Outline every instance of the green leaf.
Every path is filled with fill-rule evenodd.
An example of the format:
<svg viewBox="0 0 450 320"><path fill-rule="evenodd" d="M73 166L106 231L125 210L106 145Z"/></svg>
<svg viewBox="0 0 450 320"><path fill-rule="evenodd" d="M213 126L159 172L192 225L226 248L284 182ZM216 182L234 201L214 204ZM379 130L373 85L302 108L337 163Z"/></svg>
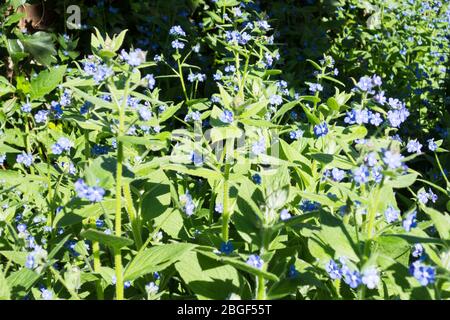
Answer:
<svg viewBox="0 0 450 320"><path fill-rule="evenodd" d="M0 77L0 97L9 93L11 93L15 92L15 87L9 83L9 82L5 77L1 76Z"/></svg>
<svg viewBox="0 0 450 320"><path fill-rule="evenodd" d="M24 266L26 262L26 258L28 254L28 252L18 251L0 251L0 254L7 258L8 260L13 262L21 266Z"/></svg>
<svg viewBox="0 0 450 320"><path fill-rule="evenodd" d="M335 98L331 97L327 100L327 104L332 110L337 111L339 111L340 107L338 103Z"/></svg>
<svg viewBox="0 0 450 320"><path fill-rule="evenodd" d="M421 205L421 209L428 215L429 215L434 224L435 227L439 233L441 239L450 239L450 218L449 214L445 212L443 213L440 212L432 208L427 207L423 205Z"/></svg>
<svg viewBox="0 0 450 320"><path fill-rule="evenodd" d="M311 157L316 160L323 164L327 165L330 167L334 167L346 170L350 170L354 167L353 164L341 156L331 154L319 153L312 153Z"/></svg>
<svg viewBox="0 0 450 320"><path fill-rule="evenodd" d="M217 180L222 178L222 174L216 171L204 168L189 168L186 166L174 164L168 164L161 167L165 170L171 170L176 171L180 173L184 173L190 175L199 177L207 179Z"/></svg>
<svg viewBox="0 0 450 320"><path fill-rule="evenodd" d="M169 206L171 201L170 190L170 184L169 180L163 170L156 170L149 173L147 181L146 179L142 187L145 192L142 197L141 212L143 219L148 221L157 217L164 213Z"/></svg>
<svg viewBox="0 0 450 320"><path fill-rule="evenodd" d="M39 73L39 75L31 80L31 87L30 98L33 100L41 98L55 89L61 82L66 71L67 66L63 65L65 66L53 67L48 70L45 70Z"/></svg>
<svg viewBox="0 0 450 320"><path fill-rule="evenodd" d="M356 246L352 229L346 227L342 221L336 217L326 212L322 211L320 216L321 226L321 231L319 232L319 236L322 242L333 249L336 257L341 256L345 256L356 262L360 260L355 250Z"/></svg>
<svg viewBox="0 0 450 320"><path fill-rule="evenodd" d="M344 142L353 141L357 139L361 139L365 137L368 133L367 129L363 126L352 126L344 129L338 140L338 141L341 146Z"/></svg>
<svg viewBox="0 0 450 320"><path fill-rule="evenodd" d="M29 35L21 35L19 38L26 52L28 52L40 63L46 66L48 66L55 62L56 62L56 52L51 34L40 31Z"/></svg>
<svg viewBox="0 0 450 320"><path fill-rule="evenodd" d="M236 127L232 126L227 126L225 127L213 127L210 132L211 142L211 143L215 143L222 140L225 140L233 138L238 138L242 136L243 132L242 130Z"/></svg>
<svg viewBox="0 0 450 320"><path fill-rule="evenodd" d="M320 77L323 79L325 79L338 84L344 87L345 87L345 84L338 80L328 76L324 75Z"/></svg>
<svg viewBox="0 0 450 320"><path fill-rule="evenodd" d="M248 264L239 258L233 258L221 255L218 255L212 252L213 248L209 249L209 251L205 251L205 248L200 248L196 250L196 251L203 255L222 263L231 265L237 269L241 270L255 276L263 276L265 279L273 281L278 281L279 279L275 274L253 267Z"/></svg>
<svg viewBox="0 0 450 320"><path fill-rule="evenodd" d="M18 294L22 295L27 294L29 290L40 277L37 273L27 268L23 268L18 271L12 273L7 277L7 281L9 286L12 290L12 295Z"/></svg>
<svg viewBox="0 0 450 320"><path fill-rule="evenodd" d="M425 244L436 244L446 246L450 246L450 240L446 239L442 239L427 237L416 236L412 235L400 234L386 234L380 236L385 237L397 237L401 238L405 240L409 243L414 245L414 244L418 243Z"/></svg>
<svg viewBox="0 0 450 320"><path fill-rule="evenodd" d="M19 151L19 150L7 145L0 143L0 153L19 153L22 151Z"/></svg>
<svg viewBox="0 0 450 320"><path fill-rule="evenodd" d="M79 89L72 86L68 86L69 90L70 89L79 96L83 99L92 103L96 108L98 107L102 107L111 110L116 111L117 107L114 103L108 102L102 99L93 96Z"/></svg>
<svg viewBox="0 0 450 320"><path fill-rule="evenodd" d="M409 174L401 175L397 175L393 178L387 179L386 184L392 187L393 188L401 189L402 188L406 188L410 186L416 181L418 174L416 173L411 173Z"/></svg>
<svg viewBox="0 0 450 320"><path fill-rule="evenodd" d="M0 270L0 300L10 300L11 297L9 284L8 283L2 272Z"/></svg>
<svg viewBox="0 0 450 320"><path fill-rule="evenodd" d="M188 252L195 248L195 244L185 243L171 243L157 246L141 251L137 254L125 270L125 280L129 280L131 281L140 277L146 274L163 270L174 263L180 260Z"/></svg>
<svg viewBox="0 0 450 320"><path fill-rule="evenodd" d="M244 111L240 116L242 118L249 118L255 115L265 107L267 106L267 102L266 100L263 100L256 102L246 107Z"/></svg>
<svg viewBox="0 0 450 320"><path fill-rule="evenodd" d="M197 252L193 252L191 251L184 255L180 261L174 265L181 278L197 296L200 299L226 299L232 293L240 294L243 289L243 282L236 269L229 265L223 264Z"/></svg>
<svg viewBox="0 0 450 320"><path fill-rule="evenodd" d="M92 241L97 241L102 244L106 245L110 247L119 249L119 248L131 246L134 242L133 240L127 238L115 236L116 235L109 235L104 233L104 232L92 229L89 229L79 234L83 237Z"/></svg>
<svg viewBox="0 0 450 320"><path fill-rule="evenodd" d="M55 219L54 224L60 227L68 226L82 222L85 218L99 216L102 214L114 213L116 203L114 199L106 199L99 203L88 203L81 201L76 201L72 202L63 208L63 214L57 215Z"/></svg>

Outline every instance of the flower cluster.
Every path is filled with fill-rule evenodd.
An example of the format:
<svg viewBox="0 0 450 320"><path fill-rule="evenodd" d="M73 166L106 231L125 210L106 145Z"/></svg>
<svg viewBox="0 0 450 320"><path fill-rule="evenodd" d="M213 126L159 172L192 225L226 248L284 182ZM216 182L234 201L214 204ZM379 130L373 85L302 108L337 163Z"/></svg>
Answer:
<svg viewBox="0 0 450 320"><path fill-rule="evenodd" d="M97 186L89 186L85 183L83 179L79 179L75 182L74 186L78 197L92 202L99 202L103 200L103 197L106 191L102 188Z"/></svg>

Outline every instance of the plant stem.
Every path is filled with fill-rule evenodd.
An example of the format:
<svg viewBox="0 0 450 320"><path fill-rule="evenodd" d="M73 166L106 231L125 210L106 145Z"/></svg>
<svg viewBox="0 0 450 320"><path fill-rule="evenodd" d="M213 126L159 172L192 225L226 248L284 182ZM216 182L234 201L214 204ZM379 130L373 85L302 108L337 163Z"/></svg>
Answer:
<svg viewBox="0 0 450 320"><path fill-rule="evenodd" d="M230 148L233 144L234 140L227 140L224 150L224 156L225 166L224 181L223 188L224 186L223 203L222 226L222 238L224 242L227 242L229 238L229 220L230 216L229 199L229 177L231 166L228 159L227 154L229 152Z"/></svg>
<svg viewBox="0 0 450 320"><path fill-rule="evenodd" d="M135 209L133 205L133 201L129 184L124 182L123 187L123 192L130 221L132 228L133 235L136 246L138 250L142 247L142 240L140 222L139 218L136 213Z"/></svg>
<svg viewBox="0 0 450 320"><path fill-rule="evenodd" d="M257 295L256 299L259 300L265 300L266 298L265 280L263 276L262 275L258 275L257 278L258 282L257 289Z"/></svg>
<svg viewBox="0 0 450 320"><path fill-rule="evenodd" d="M184 80L181 63L180 64L180 59L178 50L177 48L177 52L176 52L178 56L177 62L178 66L178 75L179 75L182 87L186 102L188 100L189 100L187 93L187 92Z"/></svg>
<svg viewBox="0 0 450 320"><path fill-rule="evenodd" d="M445 180L447 184L448 187L450 184L450 183L442 167L438 156L436 152L434 152L437 163L442 175Z"/></svg>
<svg viewBox="0 0 450 320"><path fill-rule="evenodd" d="M100 253L100 246L98 241L93 241L92 244L92 248L94 261L93 265L94 269L94 272L99 273L100 271L101 266ZM104 295L103 290L101 284L101 280L98 280L95 282L96 286L97 298L98 300L102 300L104 299ZM90 217L90 222L91 228L95 228L95 217Z"/></svg>
<svg viewBox="0 0 450 320"><path fill-rule="evenodd" d="M121 215L122 211L122 184L123 162L123 142L119 138L123 135L125 124L125 108L128 97L128 92L130 84L129 78L126 83L122 100L122 104L119 108L119 127L117 135L117 158L116 181L116 201L115 224L115 235L120 237L122 233ZM121 248L115 248L114 251L115 268L116 282L116 300L124 300L123 268L122 263Z"/></svg>

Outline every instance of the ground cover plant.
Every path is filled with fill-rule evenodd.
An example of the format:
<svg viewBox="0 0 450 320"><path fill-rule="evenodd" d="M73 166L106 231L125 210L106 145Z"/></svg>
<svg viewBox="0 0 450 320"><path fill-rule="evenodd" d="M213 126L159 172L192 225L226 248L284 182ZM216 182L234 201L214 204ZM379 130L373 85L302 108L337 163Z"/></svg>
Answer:
<svg viewBox="0 0 450 320"><path fill-rule="evenodd" d="M449 107L448 58L450 34L450 6L442 1L259 1L245 0L151 1L77 1L82 23L72 30L65 1L7 1L0 9L0 299L137 299L448 299L450 295L450 256Z"/></svg>

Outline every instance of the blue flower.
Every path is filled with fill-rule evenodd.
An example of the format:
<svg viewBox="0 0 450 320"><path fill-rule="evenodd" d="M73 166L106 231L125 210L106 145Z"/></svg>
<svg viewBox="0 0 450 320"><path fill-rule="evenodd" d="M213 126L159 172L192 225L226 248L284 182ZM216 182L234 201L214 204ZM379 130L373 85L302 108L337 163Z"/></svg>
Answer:
<svg viewBox="0 0 450 320"><path fill-rule="evenodd" d="M366 285L368 289L373 289L377 287L379 283L380 279L378 271L375 267L369 267L363 271L362 277L361 279L362 283Z"/></svg>
<svg viewBox="0 0 450 320"><path fill-rule="evenodd" d="M190 73L188 76L188 81L193 82L195 81L202 82L206 80L206 76L205 74L197 73Z"/></svg>
<svg viewBox="0 0 450 320"><path fill-rule="evenodd" d="M308 83L309 89L312 93L319 92L323 91L323 86L321 84L315 83Z"/></svg>
<svg viewBox="0 0 450 320"><path fill-rule="evenodd" d="M186 34L184 30L179 25L175 25L170 28L169 33L170 35L179 36L186 36Z"/></svg>
<svg viewBox="0 0 450 320"><path fill-rule="evenodd" d="M43 300L52 300L53 298L53 294L50 290L43 288L41 290L41 296Z"/></svg>
<svg viewBox="0 0 450 320"><path fill-rule="evenodd" d="M435 195L430 187L428 190L428 195L430 200L434 203L437 201L438 197L436 194ZM445 170L444 168L444 172L445 174Z"/></svg>
<svg viewBox="0 0 450 320"><path fill-rule="evenodd" d="M282 104L283 102L282 97L278 95L272 95L271 97L270 95L269 102L272 106L273 105L277 106Z"/></svg>
<svg viewBox="0 0 450 320"><path fill-rule="evenodd" d="M417 193L417 197L419 201L423 204L426 204L427 203L429 199L429 195L426 191L422 190L421 190Z"/></svg>
<svg viewBox="0 0 450 320"><path fill-rule="evenodd" d="M344 279L345 283L349 285L353 289L358 287L361 283L362 281L361 276L359 272L355 270L354 271L346 270L346 271L344 274Z"/></svg>
<svg viewBox="0 0 450 320"><path fill-rule="evenodd" d="M374 113L370 112L369 116L370 118L369 122L373 125L377 127L384 121L382 119L380 113Z"/></svg>
<svg viewBox="0 0 450 320"><path fill-rule="evenodd" d="M153 74L149 74L144 77L144 78L147 82L147 85L150 90L153 90L156 83L156 81Z"/></svg>
<svg viewBox="0 0 450 320"><path fill-rule="evenodd" d="M291 218L291 215L287 209L283 209L280 213L280 219L283 221L287 220Z"/></svg>
<svg viewBox="0 0 450 320"><path fill-rule="evenodd" d="M405 230L408 232L413 228L417 226L417 222L416 217L417 213L414 209L414 211L406 216L402 223Z"/></svg>
<svg viewBox="0 0 450 320"><path fill-rule="evenodd" d="M417 258L421 257L424 251L424 250L423 246L419 243L418 243L413 246L412 256L416 258Z"/></svg>
<svg viewBox="0 0 450 320"><path fill-rule="evenodd" d="M400 108L402 109L394 110L389 110L387 116L391 126L397 128L405 121L410 114L408 110L404 107Z"/></svg>
<svg viewBox="0 0 450 320"><path fill-rule="evenodd" d="M95 186L93 187L88 187L86 198L89 201L94 202L98 202L102 201L105 191L104 189L100 187Z"/></svg>
<svg viewBox="0 0 450 320"><path fill-rule="evenodd" d="M383 91L381 91L375 95L374 98L375 101L380 104L383 105L387 102L387 98L385 96L385 92Z"/></svg>
<svg viewBox="0 0 450 320"><path fill-rule="evenodd" d="M32 104L28 102L26 103L21 106L21 110L26 113L30 113L32 109L31 105Z"/></svg>
<svg viewBox="0 0 450 320"><path fill-rule="evenodd" d="M362 165L354 170L353 171L353 177L354 181L358 184L364 184L368 182L369 181L370 173L368 167L364 165Z"/></svg>
<svg viewBox="0 0 450 320"><path fill-rule="evenodd" d="M96 227L98 228L102 228L105 224L104 220L101 219L97 219L96 222Z"/></svg>
<svg viewBox="0 0 450 320"><path fill-rule="evenodd" d="M23 152L21 154L17 155L16 160L17 163L21 163L25 166L28 167L32 166L31 165L34 161L34 159L31 153L27 153Z"/></svg>
<svg viewBox="0 0 450 320"><path fill-rule="evenodd" d="M85 199L92 202L99 202L103 200L103 197L105 193L105 191L103 188L95 186L93 187L86 184L83 179L79 179L75 182L74 186L78 197L82 199Z"/></svg>
<svg viewBox="0 0 450 320"><path fill-rule="evenodd" d="M179 199L179 200L184 212L185 212L187 216L192 216L195 210L195 205L193 201L192 196L188 193L190 192L186 192L185 194L180 196Z"/></svg>
<svg viewBox="0 0 450 320"><path fill-rule="evenodd" d="M193 111L191 112L190 112L185 116L184 121L188 122L192 120L195 121L200 121L201 119L201 115L199 111Z"/></svg>
<svg viewBox="0 0 450 320"><path fill-rule="evenodd" d="M220 214L223 213L223 204L221 203L216 203L215 206L215 212L220 213Z"/></svg>
<svg viewBox="0 0 450 320"><path fill-rule="evenodd" d="M289 266L288 277L289 278L295 278L300 275L299 274L298 269L297 271L294 264L292 264Z"/></svg>
<svg viewBox="0 0 450 320"><path fill-rule="evenodd" d="M151 111L148 107L144 106L140 106L142 107L139 107L138 112L143 121L148 121L150 120L152 116L152 112Z"/></svg>
<svg viewBox="0 0 450 320"><path fill-rule="evenodd" d="M36 123L43 123L47 121L48 111L49 110L39 110L35 116L34 116Z"/></svg>
<svg viewBox="0 0 450 320"><path fill-rule="evenodd" d="M131 50L128 54L123 48L121 51L120 57L125 61L131 66L135 67L145 63L146 59L146 52L138 48L134 50Z"/></svg>
<svg viewBox="0 0 450 320"><path fill-rule="evenodd" d="M145 289L148 295L152 295L156 294L159 290L159 286L158 286L153 282L148 283L145 287Z"/></svg>
<svg viewBox="0 0 450 320"><path fill-rule="evenodd" d="M299 129L297 130L289 132L291 133L289 134L291 139L295 140L299 139L303 136L304 132L303 130Z"/></svg>
<svg viewBox="0 0 450 320"><path fill-rule="evenodd" d="M268 31L270 28L271 27L269 23L265 20L261 20L257 21L257 23L258 27L265 31Z"/></svg>
<svg viewBox="0 0 450 320"><path fill-rule="evenodd" d="M220 115L219 119L224 123L232 123L234 119L233 112L229 110L224 110L222 114Z"/></svg>
<svg viewBox="0 0 450 320"><path fill-rule="evenodd" d="M367 76L362 76L364 77L361 77L356 86L361 90L366 92L370 92L372 89L374 85L372 78L371 78Z"/></svg>
<svg viewBox="0 0 450 320"><path fill-rule="evenodd" d="M321 124L315 125L313 129L314 133L317 138L327 135L328 131L328 127L326 122L322 122Z"/></svg>
<svg viewBox="0 0 450 320"><path fill-rule="evenodd" d="M29 269L33 269L37 267L37 262L36 264L35 258L33 253L31 253L27 255L26 260L25 267Z"/></svg>
<svg viewBox="0 0 450 320"><path fill-rule="evenodd" d="M411 264L410 268L410 272L419 282L422 286L426 286L430 284L434 283L435 279L436 272L434 267L425 265L419 260Z"/></svg>
<svg viewBox="0 0 450 320"><path fill-rule="evenodd" d="M264 262L258 255L252 254L254 255L250 255L246 263L251 266L258 269L262 269L263 267Z"/></svg>
<svg viewBox="0 0 450 320"><path fill-rule="evenodd" d="M388 223L392 223L399 220L400 216L400 211L395 209L395 208L390 205L391 206L388 206L384 213L386 220Z"/></svg>
<svg viewBox="0 0 450 320"><path fill-rule="evenodd" d="M410 140L407 145L407 151L410 153L419 153L421 152L422 144L419 144L421 143L416 140L418 139L413 139L415 140Z"/></svg>
<svg viewBox="0 0 450 320"><path fill-rule="evenodd" d="M6 161L6 155L4 154L0 154L0 166L3 166L4 164L5 159Z"/></svg>
<svg viewBox="0 0 450 320"><path fill-rule="evenodd" d="M92 103L88 102L86 102L81 106L80 110L80 114L83 115L87 113L92 106Z"/></svg>
<svg viewBox="0 0 450 320"><path fill-rule="evenodd" d="M375 152L371 152L365 156L364 160L369 167L371 167L375 166L378 161L377 158L377 154Z"/></svg>
<svg viewBox="0 0 450 320"><path fill-rule="evenodd" d="M185 44L177 39L173 41L172 40L171 46L172 44L172 48L177 49L183 49L185 46Z"/></svg>
<svg viewBox="0 0 450 320"><path fill-rule="evenodd" d="M61 98L60 97L59 105L63 107L67 106L71 104L71 91L69 89L65 89Z"/></svg>
<svg viewBox="0 0 450 320"><path fill-rule="evenodd" d="M300 210L301 210L304 212L309 212L317 210L320 208L320 204L316 202L308 200L302 200L299 206Z"/></svg>
<svg viewBox="0 0 450 320"><path fill-rule="evenodd" d="M341 170L337 168L333 168L331 171L331 175L333 180L337 182L339 182L343 180L345 176L345 171Z"/></svg>
<svg viewBox="0 0 450 320"><path fill-rule="evenodd" d="M433 152L437 150L438 147L436 143L435 144L433 137L432 139L428 139L427 142L428 142L428 146L429 150Z"/></svg>
<svg viewBox="0 0 450 320"><path fill-rule="evenodd" d="M203 165L203 155L194 151L191 154L191 160L195 166L199 167Z"/></svg>
<svg viewBox="0 0 450 320"><path fill-rule="evenodd" d="M64 151L68 151L68 153L73 146L73 144L71 140L65 137L62 137L58 139L58 141L54 144L53 144L51 148L53 153L58 155L62 153Z"/></svg>
<svg viewBox="0 0 450 320"><path fill-rule="evenodd" d="M387 165L389 169L394 169L398 168L402 166L402 160L405 158L399 153L395 152L388 150L384 152L383 160L386 165Z"/></svg>
<svg viewBox="0 0 450 320"><path fill-rule="evenodd" d="M331 259L326 265L325 268L331 279L335 280L336 279L340 279L342 278L342 274L341 270L335 261Z"/></svg>
<svg viewBox="0 0 450 320"><path fill-rule="evenodd" d="M258 185L260 185L262 181L262 179L260 175L258 174L254 174L252 177L253 182Z"/></svg>
<svg viewBox="0 0 450 320"><path fill-rule="evenodd" d="M27 228L26 224L21 223L21 225L20 223L17 227L17 231L20 233L24 233L27 229Z"/></svg>
<svg viewBox="0 0 450 320"><path fill-rule="evenodd" d="M252 153L257 156L258 155L265 153L266 149L266 142L264 138L262 138L256 142L253 143L251 149Z"/></svg>
<svg viewBox="0 0 450 320"><path fill-rule="evenodd" d="M224 254L228 255L232 253L234 249L233 245L232 245L231 241L226 241L228 242L222 242L220 247L220 251Z"/></svg>

